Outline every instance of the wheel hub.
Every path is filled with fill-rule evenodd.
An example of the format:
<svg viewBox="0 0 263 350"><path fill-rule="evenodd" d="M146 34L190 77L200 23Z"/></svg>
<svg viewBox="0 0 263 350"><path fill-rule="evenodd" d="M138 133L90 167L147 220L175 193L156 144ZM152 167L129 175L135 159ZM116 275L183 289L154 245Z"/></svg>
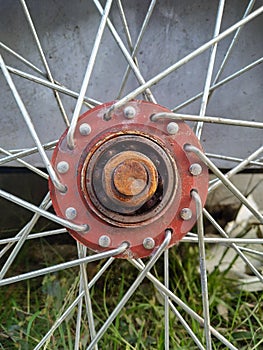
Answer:
<svg viewBox="0 0 263 350"><path fill-rule="evenodd" d="M108 121L103 116L112 103L108 103L93 109L82 115L79 119L75 135L75 149L69 149L66 140L67 131L62 135L53 155L52 162L59 174L61 181L67 188L67 193L61 193L49 182L52 201L55 210L58 215L79 224L89 224L89 231L82 233L69 230L73 237L95 251L115 248L125 241L129 242L129 249L120 257L147 257L162 241L167 227L173 231L171 246L179 241L192 227L197 219L194 202L190 196L193 189L198 191L203 203L205 202L208 184L208 174L206 166L193 154L185 152L184 145L190 143L201 149L199 142L192 131L184 122L170 123L163 121L156 123L151 120L151 114L170 111L165 108L145 101L131 101L128 105L114 113ZM199 173L191 171L194 165L198 165Z"/></svg>

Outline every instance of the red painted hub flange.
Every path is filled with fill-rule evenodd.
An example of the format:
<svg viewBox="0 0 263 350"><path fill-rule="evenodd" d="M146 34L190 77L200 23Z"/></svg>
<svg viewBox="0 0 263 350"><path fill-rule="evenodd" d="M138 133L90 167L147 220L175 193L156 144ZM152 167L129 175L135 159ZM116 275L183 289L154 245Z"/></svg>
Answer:
<svg viewBox="0 0 263 350"><path fill-rule="evenodd" d="M119 257L148 257L163 241L166 229L170 228L173 232L170 245L174 245L192 228L196 221L195 203L191 196L191 190L197 190L204 205L208 187L208 170L195 154L184 151L184 144L190 144L202 149L198 140L188 125L181 121L170 124L168 120L151 121L151 115L170 111L164 107L145 101L131 101L127 105L113 113L108 121L103 117L113 102L101 105L83 114L79 119L74 137L75 145L74 149L68 148L66 139L67 129L61 137L53 154L52 163L58 174L61 181L68 188L66 193L59 192L50 180L49 184L52 202L57 215L78 224L88 224L89 230L83 233L69 230L72 236L93 250L98 252L116 248L124 241L129 243L129 249ZM189 170L194 166L196 171Z"/></svg>

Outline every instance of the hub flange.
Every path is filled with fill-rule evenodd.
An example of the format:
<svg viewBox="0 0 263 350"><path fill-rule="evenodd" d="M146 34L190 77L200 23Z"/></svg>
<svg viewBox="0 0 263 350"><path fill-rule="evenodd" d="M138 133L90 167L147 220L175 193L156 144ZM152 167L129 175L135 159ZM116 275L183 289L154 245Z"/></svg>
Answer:
<svg viewBox="0 0 263 350"><path fill-rule="evenodd" d="M141 257L148 256L164 239L165 229L170 228L173 232L171 246L179 241L192 227L196 220L196 214L195 205L190 193L194 189L198 191L203 203L206 199L208 184L208 172L206 166L193 154L184 151L184 145L189 143L201 149L201 145L189 126L180 120L177 124L178 128L177 133L170 133L167 121L153 122L150 118L152 114L170 111L163 107L146 101L131 101L121 109L114 112L109 121L102 118L113 102L99 106L83 114L79 119L75 135L75 149L69 149L66 140L67 131L62 135L54 152L52 162L55 169L60 169L62 164L68 164L58 174L62 183L66 185L67 193L61 193L49 182L51 197L55 211L60 216L67 218L66 214L69 208L74 210L75 216L70 220L76 223L89 225L89 231L84 233L77 232L70 230L71 235L96 252L115 248L125 241L129 242L129 249L120 257ZM132 108L134 112L133 118L127 118L125 113L127 107ZM197 175L190 170L193 164L197 164L200 170ZM181 214L186 208L192 215L186 219ZM82 133L83 125L89 126L89 133ZM144 242L151 242L150 246Z"/></svg>

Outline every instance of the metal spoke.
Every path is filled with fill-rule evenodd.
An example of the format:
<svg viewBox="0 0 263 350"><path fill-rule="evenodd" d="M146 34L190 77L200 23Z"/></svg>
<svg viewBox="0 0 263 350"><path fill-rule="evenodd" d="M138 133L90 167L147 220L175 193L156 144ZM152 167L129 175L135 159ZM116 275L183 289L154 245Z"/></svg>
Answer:
<svg viewBox="0 0 263 350"><path fill-rule="evenodd" d="M236 31L224 57L220 66L214 79L213 84L214 85L218 80L223 71L224 68L235 45L237 41L241 30L242 30L243 26L240 26ZM252 10L253 7L256 1L257 0L250 0L249 4L248 5L242 18L246 18Z"/></svg>
<svg viewBox="0 0 263 350"><path fill-rule="evenodd" d="M61 225L69 228L76 231L83 232L87 231L89 229L87 224L79 225L75 224L59 217L28 202L3 190L0 190L0 197L2 197L27 209L35 213L37 213L46 218Z"/></svg>
<svg viewBox="0 0 263 350"><path fill-rule="evenodd" d="M244 205L248 208L259 221L261 223L263 223L263 217L261 213L256 209L252 206L245 196L225 177L222 173L200 150L195 147L191 145L186 145L185 148L186 151L195 153L212 171L222 182Z"/></svg>
<svg viewBox="0 0 263 350"><path fill-rule="evenodd" d="M209 299L208 292L207 280L206 257L205 253L204 234L203 214L202 209L202 204L201 199L199 195L196 191L192 191L191 195L194 199L196 204L197 222L198 240L199 249L200 271L201 278L202 298L203 308L204 324L206 343L206 350L212 350L211 334L210 327Z"/></svg>
<svg viewBox="0 0 263 350"><path fill-rule="evenodd" d="M165 295L164 298L164 316L165 336L165 350L169 350L169 333L170 335L169 328L169 314L170 310L169 303L169 299L167 295ZM167 289L169 289L169 250L167 249L164 253L164 283Z"/></svg>
<svg viewBox="0 0 263 350"><path fill-rule="evenodd" d="M217 83L212 85L209 90L210 93L215 90L227 83L238 77L248 71L254 68L263 62L263 57L262 57L257 60L241 69L225 78ZM201 92L196 95L177 106L171 109L173 110L171 111L175 112L185 107L191 103L202 97L203 93L204 92Z"/></svg>
<svg viewBox="0 0 263 350"><path fill-rule="evenodd" d="M65 193L66 188L59 180L48 158L40 141L36 132L33 124L24 104L18 92L8 71L1 56L0 57L0 65L2 69L3 73L8 84L14 97L24 119L28 127L28 129L38 149L40 155L46 167L52 181L58 190Z"/></svg>
<svg viewBox="0 0 263 350"><path fill-rule="evenodd" d="M200 117L204 117L205 115L209 97L209 93L211 84L213 71L214 67L218 43L216 42L211 48L211 50L209 62L207 72L204 89L201 104L200 111L199 113ZM220 31L221 24L224 10L225 0L220 0L219 2L217 16L216 21L213 38L217 37ZM195 129L196 135L200 141L201 137L203 126L203 122L198 122Z"/></svg>
<svg viewBox="0 0 263 350"><path fill-rule="evenodd" d="M200 121L208 123L216 124L227 125L242 127L247 127L263 129L263 123L261 122L257 122L242 120L223 118L225 117L215 117L207 116L201 117L197 115L193 115L176 113L157 113L150 117L152 121L157 121L161 119L181 120L186 121Z"/></svg>
<svg viewBox="0 0 263 350"><path fill-rule="evenodd" d="M120 14L123 25L124 30L126 37L127 42L130 50L132 53L133 47L130 31L128 25L127 19L125 14L121 0L117 0L117 4L119 9ZM136 59L135 62L137 65Z"/></svg>
<svg viewBox="0 0 263 350"><path fill-rule="evenodd" d="M47 180L48 180L49 177L48 174L45 173L39 169L28 163L18 158L16 159L15 159L18 163L35 173ZM1 147L0 148L0 152L10 156L12 156L13 155L9 152L5 150Z"/></svg>
<svg viewBox="0 0 263 350"><path fill-rule="evenodd" d="M83 103L84 97L89 84L90 78L95 64L95 60L100 46L106 23L112 3L112 0L107 0L102 16L101 20L93 47L87 67L80 91L74 111L73 115L68 132L67 137L67 142L70 149L74 149L74 135L81 108Z"/></svg>
<svg viewBox="0 0 263 350"><path fill-rule="evenodd" d="M37 212L28 223L19 233L20 238L18 242L13 250L10 254L7 260L2 268L0 272L0 280L2 280L9 269L14 260L17 256L20 250L24 244L26 240L28 235L31 231L37 222L40 217L40 216ZM40 206L41 209L47 209L51 205L49 193L45 196L45 197Z"/></svg>
<svg viewBox="0 0 263 350"><path fill-rule="evenodd" d="M129 65L133 71L137 79L142 86L146 83L142 75L139 70L130 54L126 48L116 30L109 19L107 19L107 24L116 42L120 48ZM145 93L147 95L147 99L152 102L156 103L156 101L148 87L147 87L141 91L141 93ZM97 0L93 0L99 11L102 14L103 11L100 2Z"/></svg>
<svg viewBox="0 0 263 350"><path fill-rule="evenodd" d="M20 159L29 155L30 155L34 154L38 152L38 148L36 147L32 147L34 148L28 148L28 149L17 152L14 153L16 154L12 154L14 152L10 151L9 152L13 155L11 155L0 159L0 165L3 165L14 160ZM48 150L52 148L57 144L58 140L56 140L42 145L42 146L44 150Z"/></svg>
<svg viewBox="0 0 263 350"><path fill-rule="evenodd" d="M86 306L86 310L88 321L91 340L96 336L95 326L94 321L92 306L90 294L88 284L88 278L86 268L87 268L86 264L81 264L80 267L80 283L84 292L85 302ZM87 248L78 242L77 241L78 253L79 258L85 258L87 253ZM96 350L98 350L97 344L94 348Z"/></svg>
<svg viewBox="0 0 263 350"><path fill-rule="evenodd" d="M220 41L226 37L238 28L243 25L247 23L259 15L263 12L263 6L262 6L256 10L249 15L245 18L237 22L233 25L221 33L216 37L207 42L181 59L158 74L128 94L120 100L113 105L107 113L109 117L114 110L119 108L129 101L134 98L138 95L143 92L148 88L155 84L185 64L205 51L210 47L216 43Z"/></svg>
<svg viewBox="0 0 263 350"><path fill-rule="evenodd" d="M145 277L167 247L171 239L171 230L166 230L166 236L163 242L160 246L142 271L141 271L136 279L115 308L104 323L103 325L97 333L96 337L93 339L87 349L88 350L93 349L95 344L97 344L100 339L106 331L117 316L123 307L134 293Z"/></svg>
<svg viewBox="0 0 263 350"><path fill-rule="evenodd" d="M48 79L54 84L54 80L43 50L36 30L32 19L26 4L25 0L20 0L20 2L24 11L27 20L39 52L42 61L46 70ZM66 113L59 95L57 91L53 91L60 110L64 121L67 127L68 125L69 127L69 121Z"/></svg>
<svg viewBox="0 0 263 350"><path fill-rule="evenodd" d="M179 306L203 327L204 325L204 319L200 316L183 302L180 298L175 295L168 289L155 277L149 272L145 276L153 283L155 287L161 291L177 304ZM220 333L214 328L210 325L210 330L212 334L230 349L233 350L239 350L234 346ZM137 267L140 271L144 271L142 265L135 260L131 260L132 264Z"/></svg>
<svg viewBox="0 0 263 350"><path fill-rule="evenodd" d="M145 31L146 30L150 19L154 9L155 8L156 0L152 0L149 7L143 23L141 28L136 42L132 52L131 56L133 59L135 58L139 48L144 35ZM122 95L124 88L129 76L130 70L131 72L131 67L132 66L128 65L125 72L123 77L122 82L120 85L119 93L118 94L118 99Z"/></svg>
<svg viewBox="0 0 263 350"><path fill-rule="evenodd" d="M74 301L55 322L50 329L37 345L34 349L34 350L38 350L45 344L55 331L68 316L74 309L83 298L84 294L84 291L81 291ZM107 261L92 279L88 284L88 288L91 289L95 284L112 263L115 259L111 257ZM79 349L78 346L75 350Z"/></svg>
<svg viewBox="0 0 263 350"><path fill-rule="evenodd" d="M79 259L55 265L45 268L26 273L19 275L7 278L4 279L0 281L0 286L1 286L33 278L45 275L49 273L57 272L58 271L63 270L83 264L92 262L111 257L122 253L126 250L128 246L127 243L123 243L119 248L113 249L102 253L94 254L94 255Z"/></svg>
<svg viewBox="0 0 263 350"><path fill-rule="evenodd" d="M249 156L241 162L235 167L225 174L225 177L229 179L230 178L234 175L241 171L245 169L247 165L263 152L263 146L261 146ZM212 184L209 188L209 192L211 192L220 186L222 183L220 179L217 180L217 181Z"/></svg>
<svg viewBox="0 0 263 350"><path fill-rule="evenodd" d="M258 278L261 282L263 282L263 278L262 274L258 271L250 261L242 252L240 248L235 243L231 243L231 247L235 250L242 260L248 265L251 270ZM206 217L212 224L222 236L226 238L230 241L231 240L227 234L221 227L213 218L207 211L206 209L203 209L203 212ZM246 239L242 239L241 237L240 241L244 244L244 241L246 241ZM263 242L263 239L260 240ZM256 244L260 244L259 242Z"/></svg>
<svg viewBox="0 0 263 350"><path fill-rule="evenodd" d="M212 158L224 160L232 162L236 162L240 163L244 161L244 159L240 158L227 156L223 155L208 153L207 152L205 153L207 157ZM263 163L259 161L254 161L250 160L248 164L249 165L254 165L262 167L263 165Z"/></svg>
<svg viewBox="0 0 263 350"><path fill-rule="evenodd" d="M185 319L176 308L171 301L167 295L161 290L156 286L155 286L157 290L158 290L160 294L164 299L165 300L167 299L171 310L176 316L182 325L196 344L197 345L199 349L204 350L206 350L205 349L190 327L185 320ZM135 259L129 262L133 265L138 268L138 262L141 266L141 270L142 269L146 266L145 265L141 259L137 259L136 261ZM169 287L165 285L165 289L166 287L168 291L169 289ZM149 275L147 275L147 278L149 278Z"/></svg>
<svg viewBox="0 0 263 350"><path fill-rule="evenodd" d="M27 240L40 238L62 234L67 232L67 230L63 228L64 229L59 229L47 231L31 234L30 233L27 237ZM14 237L10 238L0 239L0 245L5 244L14 243L20 240L20 234L18 234Z"/></svg>
<svg viewBox="0 0 263 350"><path fill-rule="evenodd" d="M79 97L79 93L76 92L67 88L61 84L57 82L53 83L47 80L43 79L31 74L27 73L15 68L8 66L6 66L6 67L10 73L14 74L29 80L36 83L47 87L53 90L55 90L72 97L76 99ZM94 99L84 96L83 101L89 108L92 108L96 106L101 104L102 103Z"/></svg>

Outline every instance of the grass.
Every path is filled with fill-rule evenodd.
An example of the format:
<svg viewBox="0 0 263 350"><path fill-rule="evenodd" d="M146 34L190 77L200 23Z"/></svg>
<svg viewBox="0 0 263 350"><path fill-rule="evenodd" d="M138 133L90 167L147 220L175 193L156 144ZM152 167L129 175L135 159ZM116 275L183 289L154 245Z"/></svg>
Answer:
<svg viewBox="0 0 263 350"><path fill-rule="evenodd" d="M0 349L11 350L16 349L31 350L73 300L79 289L79 280L77 267L65 271L22 282L1 288L0 301ZM210 305L211 324L236 346L239 350L252 349L259 349L263 344L263 298L261 292L253 293L236 289L235 282L228 279L216 269L209 277L208 282ZM99 344L100 349L126 350L145 349L160 350L164 348L164 328L163 324L164 312L162 295L145 279L136 292L115 320ZM171 249L170 266L170 289L201 316L202 310L200 279L198 268L198 247L190 244L182 244ZM94 313L96 330L100 327L137 276L137 270L125 261L117 260L104 274L91 291L92 305ZM63 255L59 247L42 240L39 246L33 245L36 251L32 252L32 244L26 244L16 264L17 273L24 268L29 269L33 264L33 269L63 261ZM77 313L75 309L59 327L46 345L45 349L55 350L62 349L74 350L75 328ZM172 312L170 312L170 349L191 349L196 347L193 341ZM89 331L86 315L83 311L82 334L80 341L80 349L86 349L89 339ZM203 330L200 325L178 307L181 313L199 338L204 342ZM152 272L162 280L163 262L161 258ZM88 275L90 280L103 262L96 265L91 263L88 267ZM213 337L213 349L225 349L226 347ZM68 249L72 255L72 259L76 255L75 246L68 244Z"/></svg>

